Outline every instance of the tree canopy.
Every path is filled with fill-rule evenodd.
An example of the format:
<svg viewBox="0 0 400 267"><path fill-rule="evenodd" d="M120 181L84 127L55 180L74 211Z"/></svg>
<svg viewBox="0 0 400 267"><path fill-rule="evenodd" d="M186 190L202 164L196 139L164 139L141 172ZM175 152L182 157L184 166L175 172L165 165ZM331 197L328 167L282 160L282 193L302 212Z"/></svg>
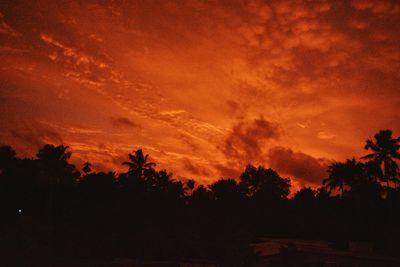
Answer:
<svg viewBox="0 0 400 267"><path fill-rule="evenodd" d="M400 221L400 189L398 185L399 174L397 162L399 158L399 138L394 138L391 131L385 130L375 135L375 141L367 140L365 148L373 151L358 161L354 157L343 162L332 162L327 169L327 177L321 177L321 184L318 188L304 187L293 192L291 179L281 176L277 171L267 167L248 165L239 176L220 179L208 185L197 184L193 179L176 179L174 175L166 170L156 170L156 164L139 148L127 156L129 161L123 162L128 168L126 172L104 171L93 170L89 161L83 164L81 174L70 161L72 154L68 146L47 144L40 148L35 158L19 158L10 146L0 146L0 207L2 211L1 229L0 234L29 226L31 230L23 232L20 239L5 238L6 242L14 242L19 249L29 247L51 247L58 256L64 253L85 257L89 255L105 257L174 258L196 258L217 261L223 266L232 266L232 260L245 266L254 255L250 245L257 237L270 236L332 240L341 239L366 239L376 244L376 249L395 256L398 251L392 245L400 239L399 225Z"/></svg>

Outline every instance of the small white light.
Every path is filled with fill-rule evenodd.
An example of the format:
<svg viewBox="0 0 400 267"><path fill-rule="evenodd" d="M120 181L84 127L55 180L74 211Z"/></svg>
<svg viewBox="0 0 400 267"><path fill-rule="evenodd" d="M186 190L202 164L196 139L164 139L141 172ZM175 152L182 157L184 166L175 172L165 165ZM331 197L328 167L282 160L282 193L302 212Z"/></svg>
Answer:
<svg viewBox="0 0 400 267"><path fill-rule="evenodd" d="M18 209L18 213L22 213L22 210L20 209Z"/></svg>

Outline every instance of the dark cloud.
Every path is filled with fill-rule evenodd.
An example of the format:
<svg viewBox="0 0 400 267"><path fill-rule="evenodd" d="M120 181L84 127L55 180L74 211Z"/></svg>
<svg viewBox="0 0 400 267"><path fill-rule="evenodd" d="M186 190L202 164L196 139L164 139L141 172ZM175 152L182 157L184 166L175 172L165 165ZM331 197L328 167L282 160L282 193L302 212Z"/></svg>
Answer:
<svg viewBox="0 0 400 267"><path fill-rule="evenodd" d="M18 143L27 145L34 148L39 148L47 143L62 144L63 140L59 133L38 123L30 126L28 125L21 125L14 129L10 131L12 137L18 140Z"/></svg>
<svg viewBox="0 0 400 267"><path fill-rule="evenodd" d="M328 163L328 160L324 159L318 159L306 154L299 152L294 152L291 148L278 147L270 149L268 156L269 156L269 164L271 168L275 169L279 172L292 176L297 179L300 184L305 185L306 183L310 183L321 184L322 179L326 178L326 171Z"/></svg>
<svg viewBox="0 0 400 267"><path fill-rule="evenodd" d="M191 174L201 176L208 177L210 176L210 172L204 167L206 166L200 166L194 163L188 159L183 159L183 161L184 169L191 173Z"/></svg>
<svg viewBox="0 0 400 267"><path fill-rule="evenodd" d="M261 117L250 122L241 122L234 126L231 133L226 140L222 148L220 148L227 158L231 160L238 160L243 161L244 159L248 163L253 160L259 158L262 154L262 147L265 142L271 139L278 139L280 131L278 126L274 123L267 121L264 117L260 116Z"/></svg>
<svg viewBox="0 0 400 267"><path fill-rule="evenodd" d="M61 144L65 144L64 140L58 132L52 125L41 123L37 121L33 120L30 122L21 120L19 125L14 125L11 130L4 131L0 133L0 144L12 145L19 155L23 157L30 157L36 154L38 149L42 147L45 144L53 144L57 145ZM12 128L7 126L3 127Z"/></svg>
<svg viewBox="0 0 400 267"><path fill-rule="evenodd" d="M7 35L14 37L18 37L22 35L19 33L9 25L6 23L4 19L4 15L0 12L0 34L4 34Z"/></svg>
<svg viewBox="0 0 400 267"><path fill-rule="evenodd" d="M113 151L115 153L110 153L106 156L108 156L107 160L116 165L122 166L121 165L122 163L128 161L129 161L128 154L132 152L130 151L123 151L119 149L117 149Z"/></svg>
<svg viewBox="0 0 400 267"><path fill-rule="evenodd" d="M101 149L107 149L107 148L106 144L102 143L98 143L98 148Z"/></svg>
<svg viewBox="0 0 400 267"><path fill-rule="evenodd" d="M197 151L199 149L198 145L194 142L193 138L191 137L187 134L180 134L179 136L179 140L184 144L193 152Z"/></svg>
<svg viewBox="0 0 400 267"><path fill-rule="evenodd" d="M236 179L240 177L241 172L238 168L229 166L230 165L222 164L214 164L213 166L218 172L221 178L231 178Z"/></svg>
<svg viewBox="0 0 400 267"><path fill-rule="evenodd" d="M228 114L240 120L243 120L245 112L244 113L245 106L242 102L242 104L240 104L236 101L231 100L227 100L226 102L227 110Z"/></svg>
<svg viewBox="0 0 400 267"><path fill-rule="evenodd" d="M138 124L137 124L131 120L125 117L112 117L111 119L110 117L111 124L116 128L134 128L138 127Z"/></svg>

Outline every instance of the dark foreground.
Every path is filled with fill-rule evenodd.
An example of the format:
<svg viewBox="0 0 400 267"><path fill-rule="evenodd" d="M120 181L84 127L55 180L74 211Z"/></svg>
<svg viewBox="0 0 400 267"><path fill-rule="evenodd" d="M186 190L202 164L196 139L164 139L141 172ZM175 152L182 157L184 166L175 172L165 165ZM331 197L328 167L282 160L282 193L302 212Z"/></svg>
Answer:
<svg viewBox="0 0 400 267"><path fill-rule="evenodd" d="M237 179L220 179L209 185L198 185L192 180L181 181L173 179L173 175L165 170L156 170L155 165L140 149L128 155L129 161L122 163L128 166L127 172L93 172L89 163L85 163L80 173L69 161L71 154L65 146L46 145L38 151L36 158L26 159L18 158L10 146L0 147L0 256L3 266L98 266L122 265L115 259L135 259L142 262L132 266L152 266L171 264L175 266L206 266L212 264L219 266L308 266L395 266L400 253L400 196L398 158L399 160L400 138L392 138L391 130L378 132L374 141L368 140L365 148L373 151L359 161L353 158L342 162L334 162L328 167L327 177L318 189L305 187L290 195L291 180L280 176L275 170L261 166L257 167L249 164ZM273 238L286 238L290 241L266 240L259 238L266 236ZM326 240L308 243L290 240ZM179 265L182 259L187 261Z"/></svg>

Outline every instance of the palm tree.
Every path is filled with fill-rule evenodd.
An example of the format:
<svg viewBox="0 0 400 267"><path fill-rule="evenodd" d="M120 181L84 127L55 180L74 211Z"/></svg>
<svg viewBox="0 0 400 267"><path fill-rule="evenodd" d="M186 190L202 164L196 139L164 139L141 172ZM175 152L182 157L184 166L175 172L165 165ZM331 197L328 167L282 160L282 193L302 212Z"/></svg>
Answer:
<svg viewBox="0 0 400 267"><path fill-rule="evenodd" d="M334 162L329 166L327 171L329 175L328 178L324 179L323 181L323 185L327 188L329 192L338 188L340 189L341 193L342 196L343 194L344 186L345 182L344 169L344 163L336 162Z"/></svg>
<svg viewBox="0 0 400 267"><path fill-rule="evenodd" d="M132 154L128 154L128 156L130 160L130 162L124 162L121 164L130 166L129 167L129 173L138 175L142 177L145 170L151 170L157 164L153 162L148 162L148 154L144 155L142 149L138 149Z"/></svg>
<svg viewBox="0 0 400 267"><path fill-rule="evenodd" d="M387 189L389 189L389 182L392 181L396 182L396 177L398 173L398 165L394 159L400 159L400 155L399 151L400 147L400 138L392 138L392 130L380 130L374 137L375 141L368 139L366 142L365 149L367 150L372 149L373 153L364 156L360 159L366 159L371 161L377 164L382 171L383 181L387 183Z"/></svg>
<svg viewBox="0 0 400 267"><path fill-rule="evenodd" d="M326 179L323 180L323 184L330 192L338 188L341 192L341 196L343 196L344 190L344 185L352 185L355 180L359 179L362 174L362 165L353 158L352 160L348 159L344 162L334 162L329 166L327 171L329 175Z"/></svg>

